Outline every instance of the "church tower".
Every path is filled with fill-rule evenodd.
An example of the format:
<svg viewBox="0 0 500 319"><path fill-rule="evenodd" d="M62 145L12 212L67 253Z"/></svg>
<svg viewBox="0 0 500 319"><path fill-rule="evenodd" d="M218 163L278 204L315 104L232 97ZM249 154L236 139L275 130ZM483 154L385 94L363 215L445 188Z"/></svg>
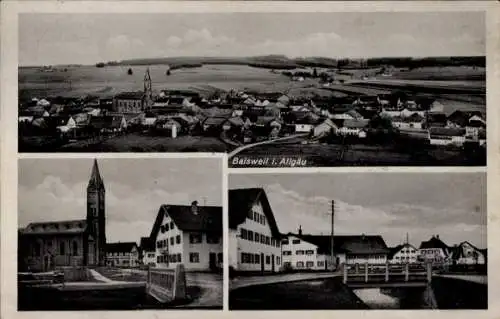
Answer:
<svg viewBox="0 0 500 319"><path fill-rule="evenodd" d="M152 91L152 85L150 73L149 68L147 68L146 71L144 78L144 89L143 106L143 110L150 110L152 106L153 102Z"/></svg>
<svg viewBox="0 0 500 319"><path fill-rule="evenodd" d="M86 243L84 247L85 252L84 257L84 263L87 265L95 265L104 266L106 254L105 249L106 245L105 214L105 187L99 171L97 160L94 160L91 174L87 188L87 234Z"/></svg>

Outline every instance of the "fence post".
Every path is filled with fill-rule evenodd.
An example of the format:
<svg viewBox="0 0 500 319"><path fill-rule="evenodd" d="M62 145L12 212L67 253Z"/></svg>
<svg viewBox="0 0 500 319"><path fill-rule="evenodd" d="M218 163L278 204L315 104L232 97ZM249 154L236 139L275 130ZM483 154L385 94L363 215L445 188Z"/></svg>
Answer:
<svg viewBox="0 0 500 319"><path fill-rule="evenodd" d="M432 282L432 267L430 263L427 263L426 266L427 278L427 282L430 283Z"/></svg>
<svg viewBox="0 0 500 319"><path fill-rule="evenodd" d="M348 267L345 263L343 266L343 283L346 284L347 282L348 271Z"/></svg>
<svg viewBox="0 0 500 319"><path fill-rule="evenodd" d="M368 282L368 262L366 262L365 265L365 282Z"/></svg>
<svg viewBox="0 0 500 319"><path fill-rule="evenodd" d="M355 273L358 274L359 272L359 264L357 263L355 263Z"/></svg>
<svg viewBox="0 0 500 319"><path fill-rule="evenodd" d="M389 280L389 262L387 261L386 260L385 276L385 281L388 282Z"/></svg>
<svg viewBox="0 0 500 319"><path fill-rule="evenodd" d="M149 265L147 271L147 285L150 285L151 283L151 265Z"/></svg>
<svg viewBox="0 0 500 319"><path fill-rule="evenodd" d="M409 281L409 265L407 262L405 265L405 280L406 282Z"/></svg>

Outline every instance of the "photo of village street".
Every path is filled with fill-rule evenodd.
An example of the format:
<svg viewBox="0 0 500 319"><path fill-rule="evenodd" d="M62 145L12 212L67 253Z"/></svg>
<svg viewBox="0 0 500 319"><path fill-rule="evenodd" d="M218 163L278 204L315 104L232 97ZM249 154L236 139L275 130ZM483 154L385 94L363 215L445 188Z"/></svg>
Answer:
<svg viewBox="0 0 500 319"><path fill-rule="evenodd" d="M117 159L43 159L27 158L19 160L18 219L18 265L17 282L19 311L90 310L191 309L222 309L223 301L222 183L222 158L180 159L171 158Z"/></svg>
<svg viewBox="0 0 500 319"><path fill-rule="evenodd" d="M485 15L481 12L313 12L307 13L252 13L156 14L23 14L19 16L18 119L18 151L26 152L227 152L230 167L413 166L486 166L486 74Z"/></svg>
<svg viewBox="0 0 500 319"><path fill-rule="evenodd" d="M230 174L228 198L229 202L229 309L236 310L375 309L488 309L487 249L486 174L482 173L363 172L342 173Z"/></svg>

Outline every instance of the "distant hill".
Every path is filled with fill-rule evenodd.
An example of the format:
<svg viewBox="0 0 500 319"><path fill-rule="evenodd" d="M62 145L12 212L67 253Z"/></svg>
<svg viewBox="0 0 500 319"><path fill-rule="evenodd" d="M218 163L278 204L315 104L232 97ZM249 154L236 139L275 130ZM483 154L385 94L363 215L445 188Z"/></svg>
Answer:
<svg viewBox="0 0 500 319"><path fill-rule="evenodd" d="M267 55L263 56L241 57L172 57L162 58L132 59L124 60L119 62L113 61L113 65L138 65L167 64L174 68L177 66L186 67L194 67L206 64L219 64L242 65L274 69L290 69L304 67L313 67L336 68L340 66L343 68L371 68L386 65L391 65L397 67L407 67L412 68L426 66L455 66L459 65L474 66L485 66L486 56L456 57L428 57L422 58L400 57L391 57L360 59L344 59L338 60L333 58L321 57L306 57L290 58L284 55Z"/></svg>

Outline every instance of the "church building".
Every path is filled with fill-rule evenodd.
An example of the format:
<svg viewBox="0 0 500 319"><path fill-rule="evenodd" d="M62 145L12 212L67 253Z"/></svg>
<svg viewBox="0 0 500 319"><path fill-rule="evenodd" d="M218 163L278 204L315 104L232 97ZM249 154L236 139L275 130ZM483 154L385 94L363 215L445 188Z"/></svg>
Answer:
<svg viewBox="0 0 500 319"><path fill-rule="evenodd" d="M113 101L113 111L120 113L141 113L150 110L153 104L153 100L152 85L149 69L147 69L143 81L144 87L143 91L127 92L123 92L118 94L114 96Z"/></svg>
<svg viewBox="0 0 500 319"><path fill-rule="evenodd" d="M59 267L74 266L104 266L106 262L105 193L104 183L95 159L87 188L87 213L85 219L41 222L34 222L18 230L18 265L19 271L50 271Z"/></svg>

